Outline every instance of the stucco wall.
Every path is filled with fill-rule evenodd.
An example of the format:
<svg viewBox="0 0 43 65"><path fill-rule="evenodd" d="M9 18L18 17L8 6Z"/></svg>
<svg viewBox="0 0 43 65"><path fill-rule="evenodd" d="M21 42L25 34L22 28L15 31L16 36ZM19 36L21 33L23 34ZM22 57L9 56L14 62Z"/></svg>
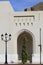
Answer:
<svg viewBox="0 0 43 65"><path fill-rule="evenodd" d="M5 60L4 56L3 55L5 55L5 43L1 40L1 35L2 33L5 34L7 32L9 34L11 33L12 36L11 36L11 41L8 42L7 48L9 49L7 51L8 52L8 62L14 61L15 63L18 62L18 54L17 54L17 39L19 34L23 31L25 30L27 31L27 30L30 31L32 34L34 39L35 39L33 40L34 42L33 42L33 55L32 55L32 61L33 63L35 62L36 63L37 61L39 61L40 57L39 57L40 49L38 45L40 44L40 27L42 31L41 31L41 42L42 42L41 44L42 44L42 57L43 57L43 18L42 18L43 17L43 12L15 12L15 13L8 12L8 13L2 13L0 14L0 60L1 62L4 62ZM22 17L21 18L19 17L19 20L18 20L18 17L17 18L13 16L31 16L31 15L34 15L34 18L33 17ZM34 59L36 59L34 62ZM18 24L16 25L16 23ZM19 23L21 23L21 25ZM29 23L29 25L27 23ZM37 58L39 59L37 60ZM24 23L25 23L25 26ZM22 19L24 19L22 20ZM38 57L36 58L36 57ZM3 60L4 60L4 61ZM38 62L39 63L39 62Z"/></svg>

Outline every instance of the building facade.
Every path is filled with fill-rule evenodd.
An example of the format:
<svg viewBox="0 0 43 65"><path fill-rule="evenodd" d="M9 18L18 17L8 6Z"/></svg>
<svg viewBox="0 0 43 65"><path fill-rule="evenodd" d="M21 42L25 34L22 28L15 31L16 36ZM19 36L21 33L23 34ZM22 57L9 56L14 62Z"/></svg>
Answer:
<svg viewBox="0 0 43 65"><path fill-rule="evenodd" d="M0 63L4 63L5 61L5 43L1 40L1 36L2 32L3 34L7 33L12 35L11 38L11 42L10 40L7 44L7 59L8 63L10 63L14 62L14 64L17 64L20 59L21 61L21 56L22 42L23 37L26 36L28 39L27 49L28 53L28 61L29 59L30 63L34 64L35 63L40 63L40 49L39 44L40 46L40 40L41 42L42 47L41 50L42 48L41 53L41 63L43 63L43 11L36 11L22 12L14 12L9 2L10 1L6 1L4 2L0 2L0 6L1 4L0 9ZM40 35L40 31L41 33L41 38Z"/></svg>

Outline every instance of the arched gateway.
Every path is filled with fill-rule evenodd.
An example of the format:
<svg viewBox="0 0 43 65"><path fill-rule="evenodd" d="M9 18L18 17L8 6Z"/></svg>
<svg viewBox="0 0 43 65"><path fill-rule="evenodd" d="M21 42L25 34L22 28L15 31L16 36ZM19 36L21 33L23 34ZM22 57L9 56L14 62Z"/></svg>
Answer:
<svg viewBox="0 0 43 65"><path fill-rule="evenodd" d="M17 50L18 56L18 60L21 60L22 59L21 55L22 51L22 42L24 37L27 37L28 41L26 45L27 55L28 53L28 59L30 62L31 63L32 62L32 58L33 48L33 36L31 32L29 31L30 32L23 30L25 31L23 31L18 35L17 44Z"/></svg>

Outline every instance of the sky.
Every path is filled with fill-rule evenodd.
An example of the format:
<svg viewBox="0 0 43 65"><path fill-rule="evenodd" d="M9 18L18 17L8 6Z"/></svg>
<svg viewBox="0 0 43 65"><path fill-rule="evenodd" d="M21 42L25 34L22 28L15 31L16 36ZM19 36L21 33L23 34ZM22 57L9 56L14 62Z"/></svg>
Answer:
<svg viewBox="0 0 43 65"><path fill-rule="evenodd" d="M16 11L24 11L25 8L29 8L35 5L40 2L43 2L43 0L0 0L1 1L10 1L11 4L15 12Z"/></svg>

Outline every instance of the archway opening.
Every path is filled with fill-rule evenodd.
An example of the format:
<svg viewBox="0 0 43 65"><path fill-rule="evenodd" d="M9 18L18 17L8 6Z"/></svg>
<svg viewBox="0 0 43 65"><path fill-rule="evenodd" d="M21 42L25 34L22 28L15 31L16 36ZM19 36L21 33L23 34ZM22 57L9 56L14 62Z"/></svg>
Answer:
<svg viewBox="0 0 43 65"><path fill-rule="evenodd" d="M22 52L22 42L24 37L27 37L28 41L26 45L26 47L28 58L27 58L30 62L31 63L32 63L32 59L33 47L33 38L31 34L28 32L24 31L18 36L17 43L17 50L18 56L18 60L21 60L22 58L21 54Z"/></svg>

